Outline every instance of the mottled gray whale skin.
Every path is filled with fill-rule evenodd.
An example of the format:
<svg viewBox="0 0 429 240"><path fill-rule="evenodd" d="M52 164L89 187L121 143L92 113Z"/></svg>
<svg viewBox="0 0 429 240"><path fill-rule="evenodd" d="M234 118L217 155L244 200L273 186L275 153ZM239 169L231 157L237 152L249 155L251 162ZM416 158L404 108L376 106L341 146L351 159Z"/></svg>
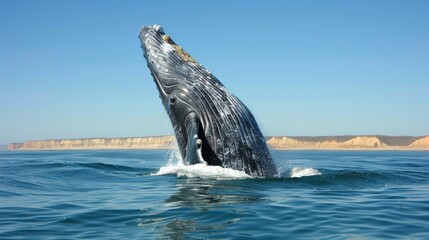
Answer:
<svg viewBox="0 0 429 240"><path fill-rule="evenodd" d="M169 38L159 24L142 28L139 36L144 55L151 73L160 95L163 104L170 118L175 134L178 145L184 164L188 165L205 162L209 165L216 165L237 170L243 171L252 176L263 177L274 177L278 175L275 164L270 154L264 138L253 116L249 110L239 99L226 89L220 81L201 65L193 59Z"/></svg>

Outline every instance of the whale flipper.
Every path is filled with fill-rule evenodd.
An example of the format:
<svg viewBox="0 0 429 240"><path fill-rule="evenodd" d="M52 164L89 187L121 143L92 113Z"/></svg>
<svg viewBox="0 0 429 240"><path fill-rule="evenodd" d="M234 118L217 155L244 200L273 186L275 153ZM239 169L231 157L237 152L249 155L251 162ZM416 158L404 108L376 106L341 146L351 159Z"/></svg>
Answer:
<svg viewBox="0 0 429 240"><path fill-rule="evenodd" d="M200 123L198 118L196 114L192 113L187 116L185 123L187 135L187 141L186 154L187 158L186 160L188 165L190 165L200 163L206 163L202 155L202 141L198 136L198 131L200 127Z"/></svg>

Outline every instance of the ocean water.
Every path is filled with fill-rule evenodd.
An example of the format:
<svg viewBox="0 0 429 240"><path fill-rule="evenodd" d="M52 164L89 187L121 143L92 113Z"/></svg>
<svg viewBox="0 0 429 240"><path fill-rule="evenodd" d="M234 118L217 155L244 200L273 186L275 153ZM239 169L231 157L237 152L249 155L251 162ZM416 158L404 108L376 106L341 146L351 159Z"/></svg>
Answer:
<svg viewBox="0 0 429 240"><path fill-rule="evenodd" d="M178 165L175 152L144 150L101 151L0 151L0 239L429 239L429 151L273 151L273 156L281 172L281 177L268 179L252 178L241 172L201 165L187 167Z"/></svg>

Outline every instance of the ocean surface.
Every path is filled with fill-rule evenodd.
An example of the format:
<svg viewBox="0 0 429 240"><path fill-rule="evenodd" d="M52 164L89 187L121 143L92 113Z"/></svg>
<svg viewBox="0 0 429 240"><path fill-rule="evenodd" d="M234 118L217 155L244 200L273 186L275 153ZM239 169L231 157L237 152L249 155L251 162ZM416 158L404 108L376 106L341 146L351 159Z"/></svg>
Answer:
<svg viewBox="0 0 429 240"><path fill-rule="evenodd" d="M201 165L189 167L180 166L175 151L153 150L108 150L102 151L0 151L0 239L322 239L429 239L429 151L272 151L273 155L282 177L267 179L252 178L241 172Z"/></svg>

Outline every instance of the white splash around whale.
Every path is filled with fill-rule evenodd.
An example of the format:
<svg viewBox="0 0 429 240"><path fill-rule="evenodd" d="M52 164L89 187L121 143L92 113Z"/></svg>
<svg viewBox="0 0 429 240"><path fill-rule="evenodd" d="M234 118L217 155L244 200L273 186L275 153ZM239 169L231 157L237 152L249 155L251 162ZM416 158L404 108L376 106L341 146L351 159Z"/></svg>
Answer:
<svg viewBox="0 0 429 240"><path fill-rule="evenodd" d="M162 166L158 171L158 172L151 174L155 176L164 175L176 175L179 177L197 178L210 179L224 180L231 179L242 179L255 178L242 171L232 169L228 168L224 168L219 166L209 166L205 164L184 165L178 149L178 146L168 152L167 156L168 162L166 166ZM311 167L293 167L283 173L287 173L279 175L284 178L299 178L304 177L322 175L318 170Z"/></svg>
<svg viewBox="0 0 429 240"><path fill-rule="evenodd" d="M209 166L205 164L184 165L179 152L178 148L176 147L167 154L168 161L167 165L160 168L157 173L151 175L169 175L171 174L176 175L179 177L197 178L222 180L233 179L241 179L254 178L244 172L228 168L224 168L219 166Z"/></svg>
<svg viewBox="0 0 429 240"><path fill-rule="evenodd" d="M290 172L289 175L290 178L298 178L310 176L314 176L321 175L321 173L316 169L310 167L306 168L297 167L293 167Z"/></svg>
<svg viewBox="0 0 429 240"><path fill-rule="evenodd" d="M158 172L153 175L163 175L174 174L180 177L196 178L213 179L241 179L252 178L251 176L241 171L236 170L222 167L218 166L209 166L205 164L196 164L188 166L184 165L170 166L165 166L160 168Z"/></svg>

